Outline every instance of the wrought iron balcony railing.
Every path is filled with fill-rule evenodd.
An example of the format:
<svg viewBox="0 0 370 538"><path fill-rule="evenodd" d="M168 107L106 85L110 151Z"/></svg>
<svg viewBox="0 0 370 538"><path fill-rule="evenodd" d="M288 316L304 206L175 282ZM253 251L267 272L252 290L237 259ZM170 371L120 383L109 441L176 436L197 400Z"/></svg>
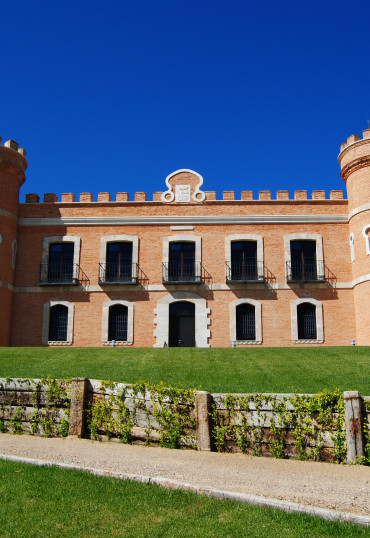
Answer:
<svg viewBox="0 0 370 538"><path fill-rule="evenodd" d="M200 284L202 281L202 266L200 262L188 261L182 261L184 262L171 261L163 263L163 283L185 283Z"/></svg>
<svg viewBox="0 0 370 538"><path fill-rule="evenodd" d="M326 282L325 268L324 260L315 260L307 259L303 261L286 263L286 268L287 282Z"/></svg>
<svg viewBox="0 0 370 538"><path fill-rule="evenodd" d="M99 284L136 284L138 280L138 263L121 263L110 262L99 264Z"/></svg>
<svg viewBox="0 0 370 538"><path fill-rule="evenodd" d="M39 281L39 285L77 285L79 281L79 275L80 269L78 264L70 263L52 263L48 264L40 264Z"/></svg>
<svg viewBox="0 0 370 538"><path fill-rule="evenodd" d="M258 281L262 282L265 280L264 271L264 265L262 261L257 261L253 259L253 260L243 262L235 261L226 261L226 282L254 282Z"/></svg>

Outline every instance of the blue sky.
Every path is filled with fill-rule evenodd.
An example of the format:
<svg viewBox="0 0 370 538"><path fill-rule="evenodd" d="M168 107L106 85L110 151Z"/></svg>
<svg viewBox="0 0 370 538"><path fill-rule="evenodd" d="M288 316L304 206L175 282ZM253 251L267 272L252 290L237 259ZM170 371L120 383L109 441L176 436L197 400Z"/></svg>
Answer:
<svg viewBox="0 0 370 538"><path fill-rule="evenodd" d="M0 90L2 100L0 130L3 141L12 138L26 149L29 165L26 182L21 191L21 202L25 193L64 192L108 192L128 191L131 199L135 191L165 190L165 177L176 169L191 168L204 176L204 190L216 190L219 198L224 190L235 190L238 197L241 190L271 190L274 197L278 189L297 190L344 189L337 161L340 144L352 133L361 134L370 119L370 2L361 0L352 5L341 0L279 1L144 1L21 1L1 3L0 35L2 44Z"/></svg>

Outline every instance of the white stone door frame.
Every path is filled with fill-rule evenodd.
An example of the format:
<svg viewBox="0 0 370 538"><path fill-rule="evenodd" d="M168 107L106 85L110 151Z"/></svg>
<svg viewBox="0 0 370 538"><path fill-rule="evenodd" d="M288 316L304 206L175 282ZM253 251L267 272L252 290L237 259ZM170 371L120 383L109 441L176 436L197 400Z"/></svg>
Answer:
<svg viewBox="0 0 370 538"><path fill-rule="evenodd" d="M210 321L208 317L210 310L207 306L207 301L198 295L190 292L174 292L163 297L157 302L157 307L154 311L155 316L154 323L157 326L153 333L157 340L153 347L163 347L169 343L169 305L176 302L185 301L195 304L195 347L201 347L203 348L210 347L208 340L210 337L210 331L208 328Z"/></svg>

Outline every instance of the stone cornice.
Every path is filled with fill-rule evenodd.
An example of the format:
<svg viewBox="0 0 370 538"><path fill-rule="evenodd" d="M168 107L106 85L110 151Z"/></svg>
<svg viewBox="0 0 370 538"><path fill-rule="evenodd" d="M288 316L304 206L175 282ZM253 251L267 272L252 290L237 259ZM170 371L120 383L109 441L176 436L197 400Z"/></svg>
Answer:
<svg viewBox="0 0 370 538"><path fill-rule="evenodd" d="M342 179L346 182L349 176L350 175L354 172L360 169L365 167L370 166L370 155L367 155L354 160L349 163L343 167L341 171L341 175Z"/></svg>
<svg viewBox="0 0 370 538"><path fill-rule="evenodd" d="M49 218L19 218L19 226L90 226L139 225L143 226L160 225L194 225L233 224L237 225L244 224L300 224L323 223L348 223L348 214L330 215L245 215L229 216L225 215L189 216L171 216L115 217L71 217Z"/></svg>

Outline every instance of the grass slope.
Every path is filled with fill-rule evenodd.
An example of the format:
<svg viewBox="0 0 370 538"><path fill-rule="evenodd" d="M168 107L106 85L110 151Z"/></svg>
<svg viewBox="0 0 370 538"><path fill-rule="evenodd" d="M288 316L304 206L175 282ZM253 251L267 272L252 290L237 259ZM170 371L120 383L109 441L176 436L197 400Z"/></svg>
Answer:
<svg viewBox="0 0 370 538"><path fill-rule="evenodd" d="M288 513L227 501L219 501L187 492L167 490L158 486L98 477L76 471L67 471L56 468L36 467L0 460L0 491L1 501L0 520L1 536L5 538L51 536L65 537L72 536L96 536L175 537L224 537L228 536L269 537L283 536L287 538L301 536L330 537L356 537L369 536L368 529L339 522L332 522L305 515Z"/></svg>
<svg viewBox="0 0 370 538"><path fill-rule="evenodd" d="M204 349L194 348L166 348L162 349L132 348L0 348L0 377L43 377L49 375L56 377L86 377L98 379L106 379L130 383L140 380L155 383L163 382L167 385L199 388L213 392L293 392L315 393L324 389L357 390L363 395L370 395L370 376L368 375L370 363L370 347L337 347L301 348L267 348L229 349L221 348Z"/></svg>

